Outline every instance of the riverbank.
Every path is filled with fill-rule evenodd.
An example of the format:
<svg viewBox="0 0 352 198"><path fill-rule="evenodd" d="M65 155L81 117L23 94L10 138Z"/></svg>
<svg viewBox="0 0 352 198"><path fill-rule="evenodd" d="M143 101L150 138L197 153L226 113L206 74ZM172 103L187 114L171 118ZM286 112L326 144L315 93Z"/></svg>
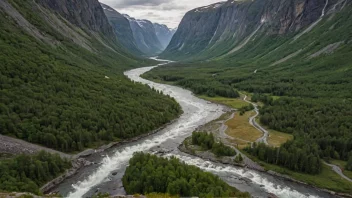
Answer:
<svg viewBox="0 0 352 198"><path fill-rule="evenodd" d="M323 172L318 175L311 175L303 173L295 172L279 166L271 164L266 163L257 159L257 158L246 153L247 157L251 158L252 160L257 162L264 167L266 173L292 181L298 183L309 186L316 189L330 194L336 196L351 198L352 197L352 183L348 183L342 178L337 174L331 170L327 165L323 165ZM346 190L347 190L351 193L347 193ZM350 187L346 187L347 184ZM340 192L344 190L346 192Z"/></svg>
<svg viewBox="0 0 352 198"><path fill-rule="evenodd" d="M218 163L220 163L228 165L238 166L243 168L246 167L245 163L237 163L234 161L235 157L228 157L226 156L222 157L218 157L213 153L210 150L206 151L202 151L199 149L195 149L189 148L195 145L191 145L191 137L189 137L184 140L184 141L178 148L179 150L183 152L200 158L206 160Z"/></svg>
<svg viewBox="0 0 352 198"><path fill-rule="evenodd" d="M217 105L195 97L190 91L174 86L155 83L141 78L140 75L156 67L150 67L131 70L125 73L133 81L148 85L153 88L175 98L177 102L181 105L184 112L178 121L164 129L157 134L137 142L129 144L118 149L112 149L97 155L91 155L88 159L96 164L85 168L71 178L66 180L56 188L54 190L59 192L66 197L90 197L99 192L108 193L112 195L121 194L125 193L121 180L130 159L135 152L147 151L168 151L167 156L178 158L190 165L194 165L202 169L217 175L230 185L249 193L255 197L268 197L268 194L274 194L280 197L306 197L306 195L313 195L317 197L333 197L328 194L302 185L278 179L263 173L232 166L231 165L225 166L180 152L177 148L191 133L199 127L218 118L228 109L221 105Z"/></svg>
<svg viewBox="0 0 352 198"><path fill-rule="evenodd" d="M65 180L77 174L83 167L92 165L93 163L84 159L85 158L89 157L90 155L102 153L109 149L116 148L123 146L127 144L135 142L152 135L157 133L173 123L178 120L182 113L178 116L178 117L166 124L165 124L157 129L156 129L151 132L132 138L118 142L113 142L106 145L100 146L99 148L95 149L88 149L72 157L72 168L68 170L62 175L50 181L46 184L41 187L40 190L44 193L50 193L52 189L53 189L63 182Z"/></svg>
<svg viewBox="0 0 352 198"><path fill-rule="evenodd" d="M314 185L310 182L305 182L301 180L297 179L297 177L293 176L286 175L284 170L279 172L273 171L279 169L272 169L273 165L266 164L260 161L254 157L249 155L242 150L235 147L233 147L236 151L236 152L241 154L244 159L243 163L238 163L234 162L232 158L226 157L217 157L213 154L208 151L201 151L201 149L191 149L193 148L191 144L190 137L189 137L184 140L182 144L178 147L180 151L199 158L205 160L232 166L244 168L251 170L257 171L288 181L307 186L318 190L324 192L328 193L335 196L348 197L352 197L352 195L342 192L335 192L337 191L327 189L323 186L318 186ZM229 136L223 135L227 128L226 123L229 119L233 118L234 112L227 112L218 119L201 126L197 128L196 132L197 131L212 133L216 137L228 146L233 145L228 140ZM306 175L306 177L316 177L313 175Z"/></svg>
<svg viewBox="0 0 352 198"><path fill-rule="evenodd" d="M244 168L247 169L261 172L281 179L284 180L292 182L312 188L336 196L351 198L352 196L352 195L345 193L337 192L330 190L318 187L293 178L287 175L276 172L275 171L266 169L268 167L262 167L261 165L257 164L257 166L247 165L245 160L243 163L237 163L230 157L216 157L215 155L208 151L203 151L190 149L189 140L190 142L190 137L185 139L185 140L178 148L180 151L196 157L198 157L204 160L222 164L227 165ZM249 156L248 155L241 153L245 159ZM247 181L246 179L241 178L242 180ZM254 157L250 157L251 160ZM255 161L257 160L252 160Z"/></svg>
<svg viewBox="0 0 352 198"><path fill-rule="evenodd" d="M116 148L117 148L124 145L135 142L142 139L157 133L158 132L163 129L172 124L178 120L182 114L182 112L178 117L160 127L148 133L142 134L136 137L124 140L118 142L114 142L104 145L103 145L96 149L87 149L84 151L77 154L72 158L76 159L81 158L85 158L93 154L96 154L101 153L107 150L115 147Z"/></svg>

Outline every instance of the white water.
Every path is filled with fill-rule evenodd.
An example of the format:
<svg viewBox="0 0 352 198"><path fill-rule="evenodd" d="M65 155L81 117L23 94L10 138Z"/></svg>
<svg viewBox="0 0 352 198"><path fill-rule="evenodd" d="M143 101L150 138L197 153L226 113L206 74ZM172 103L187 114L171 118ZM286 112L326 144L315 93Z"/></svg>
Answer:
<svg viewBox="0 0 352 198"><path fill-rule="evenodd" d="M223 107L215 104L211 104L194 96L190 92L180 88L168 85L158 84L141 78L138 76L150 70L155 67L149 67L132 70L124 74L134 81L141 82L172 96L180 103L185 113L180 117L178 121L165 128L166 132L143 141L135 145L131 145L117 151L112 156L103 158L100 167L83 180L73 185L73 191L66 197L73 198L83 197L85 194L96 186L104 182L113 171L127 166L129 160L133 155L134 152L147 151L156 146L158 146L167 141L179 138L191 133L195 128L201 124L206 123L217 118L222 114ZM284 185L280 186L275 183L278 182L285 184L285 182L279 181L258 172L237 167L216 165L213 163L194 157L190 157L176 151L167 155L176 157L190 165L194 165L206 171L211 172L220 176L246 178L253 182L248 184L242 184L254 189L259 186L262 186L261 192L265 191L276 195L283 198L312 198L317 196L306 195Z"/></svg>
<svg viewBox="0 0 352 198"><path fill-rule="evenodd" d="M89 191L93 187L103 182L109 175L113 171L126 164L133 155L133 153L141 151L146 151L168 140L173 139L191 132L198 126L197 123L202 120L208 117L211 112L214 114L213 119L220 116L221 114L222 107L214 104L207 104L204 100L198 99L189 92L186 96L178 93L181 88L177 88L172 90L167 90L168 85L157 84L143 79L138 76L141 74L155 67L147 67L145 68L137 69L142 73L126 72L125 74L132 79L139 82L143 82L173 97L179 102L197 108L197 112L190 116L184 116L186 120L179 118L183 121L182 124L172 125L169 129L169 133L162 134L151 139L143 142L137 145L131 146L126 148L121 151L117 151L112 157L105 157L102 162L101 166L85 180L73 185L74 191L67 196L70 198L76 198L81 197ZM181 92L185 92L183 88Z"/></svg>
<svg viewBox="0 0 352 198"><path fill-rule="evenodd" d="M185 156L177 155L173 154L169 154L165 156L168 157L174 156L187 164L196 166L208 172L217 173L222 173L230 175L238 175L244 178L250 179L255 184L264 186L264 188L268 193L272 193L281 198L318 198L317 196L307 195L301 193L297 191L287 187L283 186L278 186L268 180L257 173L253 171L238 168L230 166L222 166L216 165L208 161L205 161L199 158L193 158Z"/></svg>
<svg viewBox="0 0 352 198"><path fill-rule="evenodd" d="M326 3L322 11L322 13L321 17L325 16L325 11L329 1L327 0L326 1Z"/></svg>

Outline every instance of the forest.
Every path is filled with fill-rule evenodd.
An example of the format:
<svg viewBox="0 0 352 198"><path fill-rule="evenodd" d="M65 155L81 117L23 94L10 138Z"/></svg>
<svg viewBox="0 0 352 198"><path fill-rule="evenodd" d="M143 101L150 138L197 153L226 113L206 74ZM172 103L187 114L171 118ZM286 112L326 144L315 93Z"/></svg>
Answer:
<svg viewBox="0 0 352 198"><path fill-rule="evenodd" d="M269 128L294 135L294 140L276 149L258 145L253 150L252 154L267 162L290 168L297 171L315 174L320 172L319 164L324 160L337 159L351 163L352 141L352 47L351 43L352 39L351 9L345 9L345 11L335 15L333 20L326 20L296 42L292 42L292 34L278 36L259 33L255 42L250 42L240 50L226 58L215 58L211 61L206 61L199 63L190 62L186 63L174 63L167 67L156 68L144 75L147 79L167 81L184 87L196 92L194 88L183 82L191 82L197 87L213 89L211 85L230 88L236 92L240 91L252 96L252 101L264 103L264 107L260 108L260 121ZM311 55L331 44L339 41L343 41L339 48L331 53L312 58ZM299 56L287 60L279 64L273 64L280 60L300 50ZM316 161L317 166L312 169L307 168L303 165L308 160ZM295 162L289 164L285 163L287 156L295 157ZM273 158L270 153L279 152L279 157ZM326 31L334 25L334 31ZM258 147L264 150L259 152ZM352 169L350 165L345 168Z"/></svg>
<svg viewBox="0 0 352 198"><path fill-rule="evenodd" d="M58 154L53 155L43 151L39 153L34 155L20 155L13 158L0 160L0 190L7 192L28 192L33 193L38 195L41 194L39 188L47 182L55 178L61 174L67 169L71 167L71 163L67 160L63 160Z"/></svg>
<svg viewBox="0 0 352 198"><path fill-rule="evenodd" d="M346 167L346 170L352 171L352 153L350 153L347 163L345 169Z"/></svg>
<svg viewBox="0 0 352 198"><path fill-rule="evenodd" d="M246 106L244 106L237 110L240 112L240 116L242 116L248 111L254 110L255 109L253 105L254 104L250 104Z"/></svg>
<svg viewBox="0 0 352 198"><path fill-rule="evenodd" d="M261 160L273 164L282 166L294 171L306 173L311 174L319 174L322 169L322 161L320 160L318 148L314 146L307 144L304 142L290 141L277 148L271 147L261 143L259 144L254 143L253 147L247 147L245 150L252 155L257 156Z"/></svg>
<svg viewBox="0 0 352 198"><path fill-rule="evenodd" d="M324 100L318 101L314 99L304 98L306 99L296 99L284 97L279 100L274 101L271 105L265 105L260 111L261 115L260 122L276 130L294 134L296 141L301 141L311 145L313 144L318 148L320 158L327 158L339 159L347 161L350 154L352 154L352 136L351 132L352 126L352 112L345 106L352 106L352 102L346 101L345 104L334 102L334 100Z"/></svg>
<svg viewBox="0 0 352 198"><path fill-rule="evenodd" d="M0 11L0 60L1 64L0 77L0 125L1 133L65 152L76 152L88 147L95 147L105 143L138 136L156 129L174 119L183 112L173 98L166 96L144 85L132 82L122 74L124 70L146 64L151 61L134 60L106 48L93 39L91 41L98 53L92 52L75 45L67 38L57 32L38 15L32 11L28 1L12 0L17 9L42 31L61 42L59 47L52 47L33 38L17 27L16 22Z"/></svg>
<svg viewBox="0 0 352 198"><path fill-rule="evenodd" d="M135 153L133 157L129 160L129 165L123 177L123 184L128 194L133 194L137 193L142 194L146 194L154 192L157 193L167 193L171 195L177 195L183 197L239 197L237 198L246 197L250 197L248 193L243 193L232 187L231 187L223 181L217 176L203 171L197 167L193 166L187 165L176 158L172 157L170 159L158 157L154 155L142 153Z"/></svg>
<svg viewBox="0 0 352 198"><path fill-rule="evenodd" d="M166 75L161 75L157 77L153 78L154 77L149 74L144 74L141 76L152 79L153 80L159 79L165 82L176 82L176 85L187 88L197 95L206 95L210 97L220 96L225 97L232 98L236 98L240 96L239 93L230 86L219 82L206 79L200 79L195 77L185 79L183 77Z"/></svg>
<svg viewBox="0 0 352 198"><path fill-rule="evenodd" d="M195 145L201 146L201 148L205 150L209 150L219 157L224 156L234 156L236 155L236 151L230 147L225 145L221 142L216 142L214 137L212 133L198 132L193 132L192 135L192 144Z"/></svg>

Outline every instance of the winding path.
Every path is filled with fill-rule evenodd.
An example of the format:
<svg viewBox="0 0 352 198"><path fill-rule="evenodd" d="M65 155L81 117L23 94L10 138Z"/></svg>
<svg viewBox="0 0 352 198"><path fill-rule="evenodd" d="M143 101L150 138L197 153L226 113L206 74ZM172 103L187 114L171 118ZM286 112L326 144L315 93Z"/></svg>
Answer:
<svg viewBox="0 0 352 198"><path fill-rule="evenodd" d="M251 159L246 156L248 155L245 154L239 149L232 144L226 139L237 140L235 139L245 142L252 143L252 142L238 138L234 138L226 134L226 129L227 131L228 127L225 123L234 118L235 114L236 113L232 113L230 117L228 119L220 121L221 126L218 129L219 133L214 133L214 135L219 136L219 137L223 143L232 148L236 151L237 155L236 156L240 154L242 156L244 164L245 164L247 168L250 168L255 170L264 171L264 168L262 167Z"/></svg>
<svg viewBox="0 0 352 198"><path fill-rule="evenodd" d="M254 110L256 113L257 114L251 117L250 116L249 123L255 128L263 133L263 136L257 140L255 141L259 143L263 143L267 145L268 145L267 139L269 136L269 132L261 126L256 122L255 118L259 116L259 112L258 105L247 100L247 96L246 94L243 100L248 103L253 105L254 106Z"/></svg>
<svg viewBox="0 0 352 198"><path fill-rule="evenodd" d="M342 170L339 166L327 163L328 162L323 161L324 164L332 168L332 170L342 177L343 178L351 182L352 182L352 179L351 179L345 175L344 175Z"/></svg>
<svg viewBox="0 0 352 198"><path fill-rule="evenodd" d="M258 130L262 132L263 132L263 136L257 140L255 141L258 142L263 143L267 145L268 145L267 139L269 136L269 132L261 126L256 122L255 118L258 117L259 113L258 105L247 100L247 97L246 94L243 100L248 103L252 104L254 107L254 111L257 113L249 119L249 123L253 126ZM351 182L352 182L352 179L343 174L343 172L340 167L336 165L330 164L324 161L323 163L328 166L332 168L332 170L342 177L343 178Z"/></svg>

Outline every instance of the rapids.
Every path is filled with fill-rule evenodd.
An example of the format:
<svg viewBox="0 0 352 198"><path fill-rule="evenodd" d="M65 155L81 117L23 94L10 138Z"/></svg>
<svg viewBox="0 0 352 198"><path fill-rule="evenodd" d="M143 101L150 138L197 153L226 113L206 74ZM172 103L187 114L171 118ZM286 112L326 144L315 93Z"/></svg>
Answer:
<svg viewBox="0 0 352 198"><path fill-rule="evenodd" d="M70 198L89 197L98 192L107 192L113 195L121 195L125 193L121 180L128 163L134 152L142 151L156 153L166 153L164 157L174 156L188 164L196 166L206 171L212 172L220 177L229 184L243 191L249 192L254 197L268 197L269 194L274 194L280 198L321 197L333 197L325 193L308 186L288 181L263 173L238 167L224 165L203 160L199 158L180 152L177 148L180 143L194 131L197 127L213 120L221 116L227 108L223 106L205 101L196 97L189 91L178 87L152 82L141 78L140 75L154 68L163 64L160 65L135 69L125 72L125 75L132 80L138 82L145 84L175 98L177 102L181 105L184 112L177 120L155 134L123 146L108 149L104 153L94 154L86 158L95 164L84 168L80 172L71 178L67 179L56 187L52 192L58 192L64 196Z"/></svg>

